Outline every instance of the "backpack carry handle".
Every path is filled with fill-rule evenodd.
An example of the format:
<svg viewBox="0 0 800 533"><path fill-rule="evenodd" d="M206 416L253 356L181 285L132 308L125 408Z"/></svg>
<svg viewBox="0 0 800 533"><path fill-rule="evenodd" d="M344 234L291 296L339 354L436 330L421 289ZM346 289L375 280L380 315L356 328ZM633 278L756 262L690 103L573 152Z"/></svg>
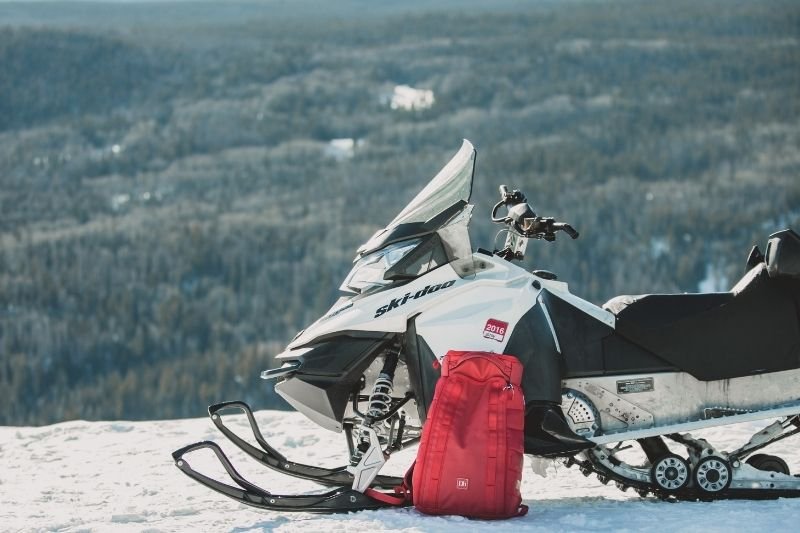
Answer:
<svg viewBox="0 0 800 533"><path fill-rule="evenodd" d="M450 350L445 356L441 371L441 376L447 376L462 364L468 361L477 359L489 362L498 368L508 382L514 385L519 386L521 382L523 369L522 366L516 358L512 358L506 355L498 354L487 357L486 352L454 351ZM458 357L459 358L450 364L448 358Z"/></svg>

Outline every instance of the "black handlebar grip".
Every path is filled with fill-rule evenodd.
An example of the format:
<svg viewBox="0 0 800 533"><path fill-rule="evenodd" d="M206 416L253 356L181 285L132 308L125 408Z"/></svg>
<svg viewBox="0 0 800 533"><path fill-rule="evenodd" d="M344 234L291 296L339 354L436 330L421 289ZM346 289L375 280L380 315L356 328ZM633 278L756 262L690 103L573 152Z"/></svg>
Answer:
<svg viewBox="0 0 800 533"><path fill-rule="evenodd" d="M573 239L577 239L579 236L579 232L575 230L572 226L568 224L564 224L562 229Z"/></svg>

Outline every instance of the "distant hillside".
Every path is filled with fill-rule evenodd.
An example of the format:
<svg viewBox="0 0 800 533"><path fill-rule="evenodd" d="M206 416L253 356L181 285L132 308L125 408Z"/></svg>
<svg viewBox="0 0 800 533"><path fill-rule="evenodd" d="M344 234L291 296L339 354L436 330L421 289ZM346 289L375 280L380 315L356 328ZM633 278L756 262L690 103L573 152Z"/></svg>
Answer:
<svg viewBox="0 0 800 533"><path fill-rule="evenodd" d="M12 29L0 29L0 62L3 72L0 82L0 131L15 128L26 128L43 123L53 122L62 118L104 113L116 108L128 107L143 100L143 95L156 90L156 79L169 74L169 62L153 57L154 53L116 38L71 31Z"/></svg>
<svg viewBox="0 0 800 533"><path fill-rule="evenodd" d="M381 9L357 17L359 1L310 15L304 3L273 14L261 3L181 3L165 5L0 4L0 115L0 386L11 400L0 414L0 424L35 424L74 418L139 418L196 416L217 399L243 397L260 408L284 406L257 376L296 331L316 319L333 301L358 245L399 211L468 137L479 149L472 245L491 248L497 229L486 220L499 183L523 189L539 211L569 221L582 233L579 241L531 244L525 266L552 269L578 294L599 303L619 293L725 290L741 275L749 248L782 227L800 225L800 9L794 1L722 1L665 3L614 0L606 2L504 2L502 9L474 12L443 3L426 9ZM390 100L398 84L432 91L435 102L427 109L391 109ZM332 139L353 139L352 151L342 150Z"/></svg>

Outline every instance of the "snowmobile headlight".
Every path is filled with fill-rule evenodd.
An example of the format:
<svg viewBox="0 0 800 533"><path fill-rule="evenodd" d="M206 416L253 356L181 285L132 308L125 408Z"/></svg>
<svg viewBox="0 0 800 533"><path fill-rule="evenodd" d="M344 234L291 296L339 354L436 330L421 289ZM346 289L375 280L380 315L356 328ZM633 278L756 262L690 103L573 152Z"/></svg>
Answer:
<svg viewBox="0 0 800 533"><path fill-rule="evenodd" d="M420 244L421 239L415 239L410 241L405 241L387 246L373 253L356 260L356 263L341 285L340 290L359 293L377 286L387 286L394 281L384 279L385 272L398 262Z"/></svg>

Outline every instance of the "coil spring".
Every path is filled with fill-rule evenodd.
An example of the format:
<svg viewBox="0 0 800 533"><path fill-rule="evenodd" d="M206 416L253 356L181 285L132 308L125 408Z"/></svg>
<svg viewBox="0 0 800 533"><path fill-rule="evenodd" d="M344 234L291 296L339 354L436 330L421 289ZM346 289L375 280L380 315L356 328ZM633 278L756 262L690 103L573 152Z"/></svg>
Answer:
<svg viewBox="0 0 800 533"><path fill-rule="evenodd" d="M381 372L375 382L370 397L367 415L371 418L377 418L388 412L391 406L393 385L393 378L390 376Z"/></svg>
<svg viewBox="0 0 800 533"><path fill-rule="evenodd" d="M391 407L393 384L393 377L385 373L380 373L373 386L368 405L367 416L361 424L362 429L369 428L372 424L372 420L385 414L389 411ZM355 449L351 459L351 465L355 466L359 463L363 454L369 448L369 440L365 431L362 431L359 445Z"/></svg>

